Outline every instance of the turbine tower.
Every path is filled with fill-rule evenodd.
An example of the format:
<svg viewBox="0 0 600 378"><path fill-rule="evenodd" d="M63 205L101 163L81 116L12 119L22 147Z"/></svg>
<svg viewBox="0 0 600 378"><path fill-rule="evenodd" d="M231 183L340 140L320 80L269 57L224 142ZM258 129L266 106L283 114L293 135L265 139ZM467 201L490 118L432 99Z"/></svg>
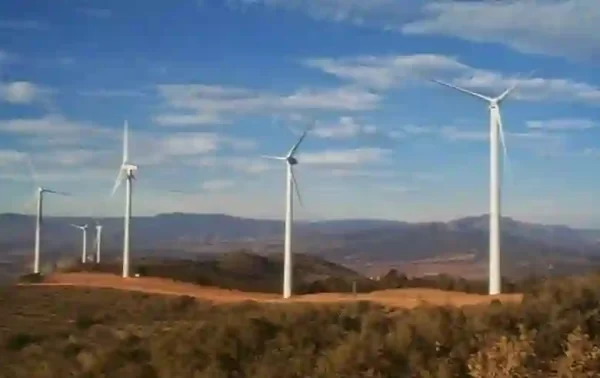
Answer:
<svg viewBox="0 0 600 378"><path fill-rule="evenodd" d="M506 147L503 128L500 111L500 105L516 87L517 83L512 86L496 97L489 97L452 84L437 80L432 80L439 84L480 99L487 102L490 115L490 197L489 224L489 295L495 295L500 294L501 288L500 224L501 214L501 193L500 170L499 140L502 144L504 155L504 163L506 163Z"/></svg>
<svg viewBox="0 0 600 378"><path fill-rule="evenodd" d="M45 193L67 196L70 194L53 190L39 186L39 180L32 162L28 155L25 157L29 167L32 180L37 187L34 195L36 196L37 203L35 235L34 250L34 255L33 274L40 274L40 261L41 239L41 235L43 220L43 201Z"/></svg>
<svg viewBox="0 0 600 378"><path fill-rule="evenodd" d="M123 158L111 195L112 197L119 187L122 181L126 181L125 211L124 224L123 249L122 276L125 278L129 277L130 249L130 224L132 204L132 183L135 178L134 173L138 169L137 165L132 164L129 162L128 149L128 122L124 121L123 148Z"/></svg>
<svg viewBox="0 0 600 378"><path fill-rule="evenodd" d="M96 229L96 235L94 243L96 247L96 255L95 260L96 264L100 263L101 253L101 241L102 225L98 223L97 223L95 227Z"/></svg>
<svg viewBox="0 0 600 378"><path fill-rule="evenodd" d="M294 172L293 166L298 164L298 160L294 156L297 150L309 131L311 127L308 127L302 134L298 141L292 147L289 151L286 156L262 156L262 157L275 160L285 161L286 165L286 204L285 225L284 248L283 288L283 298L286 299L290 298L292 294L292 252L291 248L293 213L293 192L295 191L297 197L300 205L303 207L302 200Z"/></svg>
<svg viewBox="0 0 600 378"><path fill-rule="evenodd" d="M81 260L82 263L85 264L87 260L87 230L88 226L87 224L81 225L71 224L72 227L76 228L81 230L83 234L82 255Z"/></svg>

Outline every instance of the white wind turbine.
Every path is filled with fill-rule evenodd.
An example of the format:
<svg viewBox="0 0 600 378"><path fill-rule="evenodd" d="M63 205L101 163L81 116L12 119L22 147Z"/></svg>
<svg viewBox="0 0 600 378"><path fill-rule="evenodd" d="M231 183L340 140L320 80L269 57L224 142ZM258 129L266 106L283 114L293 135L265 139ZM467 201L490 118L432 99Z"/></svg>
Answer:
<svg viewBox="0 0 600 378"><path fill-rule="evenodd" d="M40 259L41 239L41 235L43 220L43 201L45 193L62 195L67 197L69 194L62 192L56 191L40 186L38 177L32 162L28 155L26 158L34 184L37 186L35 194L37 201L36 224L35 233L34 256L33 274L40 274Z"/></svg>
<svg viewBox="0 0 600 378"><path fill-rule="evenodd" d="M307 134L311 127L308 127L302 134L298 141L292 147L286 156L262 156L262 157L275 160L285 161L286 165L286 208L285 225L284 248L283 288L283 296L286 300L292 296L292 256L291 245L292 233L293 211L293 192L295 191L300 205L303 207L302 200L296 179L294 173L293 166L298 164L298 160L294 156L294 155Z"/></svg>
<svg viewBox="0 0 600 378"><path fill-rule="evenodd" d="M95 260L96 264L100 263L101 255L101 240L102 226L98 221L95 227L96 231L95 241L94 239L94 244L96 248L96 255Z"/></svg>
<svg viewBox="0 0 600 378"><path fill-rule="evenodd" d="M138 168L137 166L129 162L128 149L128 123L126 120L124 124L123 147L123 158L121 166L112 191L111 196L114 195L123 180L126 180L126 199L125 206L124 229L123 252L123 259L122 276L125 278L129 277L130 249L130 224L132 204L132 182L135 178L134 173Z"/></svg>
<svg viewBox="0 0 600 378"><path fill-rule="evenodd" d="M87 261L87 232L88 226L87 224L81 225L71 224L71 226L78 229L82 231L83 235L82 248L82 254L81 261L84 265Z"/></svg>
<svg viewBox="0 0 600 378"><path fill-rule="evenodd" d="M517 86L517 82L496 97L489 97L452 84L437 80L433 80L434 82L480 99L487 102L490 114L490 199L489 222L489 295L501 294L501 271L500 246L501 193L500 170L499 140L502 144L504 155L504 163L506 164L507 155L505 139L502 121L500 111L500 105Z"/></svg>

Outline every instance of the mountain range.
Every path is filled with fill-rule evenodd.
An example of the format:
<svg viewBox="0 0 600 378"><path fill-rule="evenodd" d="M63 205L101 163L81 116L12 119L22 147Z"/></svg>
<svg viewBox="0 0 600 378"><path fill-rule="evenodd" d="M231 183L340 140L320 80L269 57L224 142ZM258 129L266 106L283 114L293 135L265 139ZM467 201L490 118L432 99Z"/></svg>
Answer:
<svg viewBox="0 0 600 378"><path fill-rule="evenodd" d="M296 222L294 232L294 251L315 254L333 261L341 262L360 270L375 266L388 268L393 265L427 261L458 260L480 265L487 258L488 242L488 216L483 215L463 218L447 222L408 223L399 221L360 219ZM132 221L132 232L135 250L146 255L186 256L243 249L266 253L282 251L283 222L275 220L249 219L220 214L193 214L171 213L144 217L135 217ZM534 262L540 265L572 263L589 267L600 254L600 230L571 228L566 226L529 223L507 218L502 218L502 241L503 263L518 266ZM49 254L78 256L82 232L69 225L87 223L93 225L96 220L74 217L49 217L44 217L44 250ZM7 256L30 254L33 242L34 217L22 214L0 214L0 252ZM103 245L108 254L117 254L121 246L123 222L122 218L102 218L97 220L103 225ZM91 243L94 238L94 229L90 228L88 239Z"/></svg>

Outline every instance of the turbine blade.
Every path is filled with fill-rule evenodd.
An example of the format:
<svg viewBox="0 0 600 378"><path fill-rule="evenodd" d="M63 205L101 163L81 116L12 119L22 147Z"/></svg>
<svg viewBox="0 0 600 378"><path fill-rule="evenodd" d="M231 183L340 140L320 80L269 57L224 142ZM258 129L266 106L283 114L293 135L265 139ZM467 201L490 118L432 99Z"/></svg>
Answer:
<svg viewBox="0 0 600 378"><path fill-rule="evenodd" d="M114 196L114 195L119 187L124 177L124 170L122 169L120 169L116 179L111 193L111 197Z"/></svg>
<svg viewBox="0 0 600 378"><path fill-rule="evenodd" d="M520 78L517 78L514 84L503 92L502 94L497 97L497 102L499 103L501 102L511 93L518 87L520 83L519 82ZM527 74L523 79L531 77L535 72L535 70L533 70Z"/></svg>
<svg viewBox="0 0 600 378"><path fill-rule="evenodd" d="M296 151L305 138L307 134L314 126L314 124L311 124L305 129L299 139L296 143L289 151L286 157L291 157Z"/></svg>
<svg viewBox="0 0 600 378"><path fill-rule="evenodd" d="M287 160L287 158L285 157L276 156L266 155L261 155L262 159L263 158L274 160Z"/></svg>
<svg viewBox="0 0 600 378"><path fill-rule="evenodd" d="M79 226L75 224L71 224L69 225L75 228L79 228Z"/></svg>
<svg viewBox="0 0 600 378"><path fill-rule="evenodd" d="M302 198L296 178L295 174L294 173L294 169L292 165L291 170L291 176L295 192L298 199L299 203L301 207L305 207L304 206Z"/></svg>
<svg viewBox="0 0 600 378"><path fill-rule="evenodd" d="M472 91L455 85L438 80L433 79L432 82L445 86L470 95L484 100L488 102L492 102L494 100L493 99L489 97Z"/></svg>
<svg viewBox="0 0 600 378"><path fill-rule="evenodd" d="M505 137L503 125L499 109L496 112L496 117L499 129L499 135L503 150L503 158L502 162L503 172L504 170L503 175L507 175L510 174L510 166L507 151L507 149Z"/></svg>
<svg viewBox="0 0 600 378"><path fill-rule="evenodd" d="M126 119L124 123L123 140L123 165L127 162L129 158L128 153L128 122Z"/></svg>
<svg viewBox="0 0 600 378"><path fill-rule="evenodd" d="M44 192L54 194L65 196L69 196L72 194L68 193L59 191L50 190L48 189L44 189Z"/></svg>

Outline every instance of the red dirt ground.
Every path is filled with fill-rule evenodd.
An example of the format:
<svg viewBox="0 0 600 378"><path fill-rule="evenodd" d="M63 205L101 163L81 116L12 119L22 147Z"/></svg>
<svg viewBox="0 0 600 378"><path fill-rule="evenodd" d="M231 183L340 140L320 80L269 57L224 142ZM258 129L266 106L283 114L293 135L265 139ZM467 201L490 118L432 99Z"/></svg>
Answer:
<svg viewBox="0 0 600 378"><path fill-rule="evenodd" d="M187 295L217 303L248 301L267 302L284 302L280 295L272 294L246 292L202 286L153 277L123 278L115 275L95 273L62 273L49 276L44 283L26 285L45 286L68 286L109 288L167 295ZM435 305L450 305L459 306L489 303L492 299L497 299L503 302L519 302L522 298L522 294L507 294L491 297L482 295L443 291L434 289L395 289L355 295L336 293L326 293L303 295L299 295L286 302L302 302L325 303L366 300L394 308L411 308L423 303Z"/></svg>

